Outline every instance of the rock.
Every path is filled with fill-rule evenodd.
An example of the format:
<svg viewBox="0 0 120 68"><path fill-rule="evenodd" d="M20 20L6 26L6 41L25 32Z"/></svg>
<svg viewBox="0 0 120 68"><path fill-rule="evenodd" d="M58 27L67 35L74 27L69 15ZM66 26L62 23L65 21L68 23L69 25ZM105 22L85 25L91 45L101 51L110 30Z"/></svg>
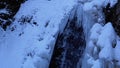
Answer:
<svg viewBox="0 0 120 68"><path fill-rule="evenodd" d="M0 25L5 31L7 27L8 26L10 25L13 20L14 15L17 13L20 7L21 3L25 2L27 0L0 0ZM8 25L8 24L9 24L9 25Z"/></svg>
<svg viewBox="0 0 120 68"><path fill-rule="evenodd" d="M118 3L114 6L110 8L110 4L107 5L106 8L103 9L104 14L105 12L105 16L106 24L108 22L112 22L112 24L117 34L120 36L120 0L118 0Z"/></svg>

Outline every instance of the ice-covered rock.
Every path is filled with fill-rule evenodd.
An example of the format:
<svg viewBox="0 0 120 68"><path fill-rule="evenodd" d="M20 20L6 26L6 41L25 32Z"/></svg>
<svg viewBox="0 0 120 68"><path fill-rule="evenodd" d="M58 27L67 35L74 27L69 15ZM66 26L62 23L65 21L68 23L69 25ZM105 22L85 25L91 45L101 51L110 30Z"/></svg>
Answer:
<svg viewBox="0 0 120 68"><path fill-rule="evenodd" d="M99 25L101 24L96 23L91 29L90 33L91 33L89 37L89 41L86 47L86 49L87 49L85 54L87 54L89 59L86 59L90 62L87 62L89 67L92 68L97 68L95 67L99 68L106 67L104 68L108 67L110 68L110 67L114 68L115 67L119 67L119 63L118 56L115 55L117 55L119 51L117 51L119 46L117 42L117 40L118 40L115 32L113 27L111 23L108 23L103 26ZM91 66L89 66L89 65L91 61ZM90 59L92 58L93 60Z"/></svg>

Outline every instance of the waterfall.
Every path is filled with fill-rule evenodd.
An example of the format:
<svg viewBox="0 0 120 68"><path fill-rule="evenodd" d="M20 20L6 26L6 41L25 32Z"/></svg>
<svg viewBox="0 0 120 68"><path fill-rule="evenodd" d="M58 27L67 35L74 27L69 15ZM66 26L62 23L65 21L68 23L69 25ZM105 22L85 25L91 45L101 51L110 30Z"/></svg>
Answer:
<svg viewBox="0 0 120 68"><path fill-rule="evenodd" d="M88 57L85 55L87 55L86 52L88 52L87 47L89 41L90 31L90 30L95 23L98 23L102 25L105 23L104 19L104 15L102 11L102 8L100 7L95 6L91 9L86 8L89 6L87 4L88 3L84 3L80 2L77 9L78 24L79 26L80 24L83 28L84 34L85 35L86 47L84 51L84 55L83 53L82 57L80 57L80 59L78 63L77 68L81 68L80 64L81 65L82 63L82 68L90 68L88 64L87 63ZM85 6L87 5L87 7Z"/></svg>
<svg viewBox="0 0 120 68"><path fill-rule="evenodd" d="M57 39L54 51L51 62L50 61L50 65L49 68L54 68L52 67L58 68L89 68L89 66L87 67L87 60L88 58L85 53L88 51L85 48L89 40L90 30L95 23L98 23L103 24L104 22L104 16L102 12L102 8L98 7L94 7L93 9L88 10L87 11L85 7L86 5L86 4L82 2L78 2L78 4L75 12L74 13L73 19L68 19L68 21L66 27L63 32L58 35L58 39Z"/></svg>
<svg viewBox="0 0 120 68"><path fill-rule="evenodd" d="M82 63L81 62L83 61L80 61L82 57L83 51L84 53L85 45L86 45L85 38L83 30L82 21L82 14L83 10L82 9L81 7L83 7L81 6L83 5L79 6L78 5L76 10L74 16L72 20L68 19L68 21L66 27L62 33L58 35L58 38L56 42L54 51L51 62L49 68L54 68L52 67L59 68L77 68L78 66L81 67L81 64L78 65L78 62ZM80 14L77 12L80 11ZM78 8L81 8L81 9L79 9Z"/></svg>

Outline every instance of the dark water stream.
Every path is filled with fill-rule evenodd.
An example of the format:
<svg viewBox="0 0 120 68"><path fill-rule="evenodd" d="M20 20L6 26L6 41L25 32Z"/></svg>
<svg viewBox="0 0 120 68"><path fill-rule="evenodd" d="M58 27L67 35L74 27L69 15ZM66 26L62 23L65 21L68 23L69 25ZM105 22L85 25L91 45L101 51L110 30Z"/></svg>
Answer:
<svg viewBox="0 0 120 68"><path fill-rule="evenodd" d="M56 42L52 58L50 63L49 68L77 68L77 63L78 63L80 58L81 58L85 48L86 43L85 41L85 37L84 35L82 26L80 27L76 27L77 17L73 17L75 18L70 22L68 20L68 23L62 34L58 35L58 38Z"/></svg>

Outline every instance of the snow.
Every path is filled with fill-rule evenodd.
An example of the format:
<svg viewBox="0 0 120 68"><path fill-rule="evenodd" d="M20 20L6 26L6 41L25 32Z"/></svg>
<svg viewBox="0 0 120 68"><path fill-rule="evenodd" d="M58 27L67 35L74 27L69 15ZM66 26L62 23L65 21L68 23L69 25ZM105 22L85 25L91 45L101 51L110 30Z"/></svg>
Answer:
<svg viewBox="0 0 120 68"><path fill-rule="evenodd" d="M103 66L107 66L108 64L108 67L113 66L117 64L119 68L119 62L117 62L119 57L118 56L120 55L117 56L118 53L119 55L119 49L117 45L118 45L118 42L115 41L119 40L115 38L117 38L117 36L111 23L109 21L106 25L105 22L105 20L103 12L103 9L101 8L105 8L109 3L111 8L112 7L116 4L118 0L80 0L78 1L82 4L83 12L83 20L82 18L83 22L82 25L84 29L84 33L86 38L86 48L84 57L82 61L83 61L82 66L82 68L103 68ZM116 57L115 55L116 54Z"/></svg>
<svg viewBox="0 0 120 68"><path fill-rule="evenodd" d="M93 55L93 51L95 46L93 42L94 41L89 41L88 46L89 51L87 52L92 56Z"/></svg>
<svg viewBox="0 0 120 68"><path fill-rule="evenodd" d="M98 3L95 1L98 1L100 4L101 2L102 1L95 0L90 0L86 2L83 4L83 21L82 26L83 24L84 31L86 38L87 39L88 39L89 33L90 30L95 23L104 23L104 15L102 11L102 7L99 6L99 7L95 4ZM86 39L86 41L87 41L87 40Z"/></svg>
<svg viewBox="0 0 120 68"><path fill-rule="evenodd" d="M104 26L102 32L101 30L101 35L100 35L98 40L97 45L102 48L106 45L107 41L108 43L110 42L110 43L114 41L116 38L116 37L115 33L114 28L113 28L111 23L109 23ZM106 42L106 43L105 44L105 42ZM108 41L109 41L109 42L108 42Z"/></svg>
<svg viewBox="0 0 120 68"><path fill-rule="evenodd" d="M119 37L118 38L111 23L109 22L103 26L102 25L97 23L93 25L93 26L90 31L90 34L88 43L86 47L86 52L85 52L87 59L87 64L89 68L102 68L103 66L107 67L106 66L110 67L116 65L116 67L119 67L120 66L120 62L118 61L120 61L120 57L119 52L120 54L119 49L120 51L120 44L119 46L120 42ZM85 68L87 68L86 66Z"/></svg>
<svg viewBox="0 0 120 68"><path fill-rule="evenodd" d="M97 44L99 47L103 48L100 53L99 55L99 59L100 58L106 59L110 61L113 60L113 50L112 43L115 39L116 41L116 35L111 23L109 23L104 26L100 36L99 37Z"/></svg>
<svg viewBox="0 0 120 68"><path fill-rule="evenodd" d="M110 63L113 62L115 63L115 65L120 66L120 57L119 53L120 49L120 38L116 36L116 34L112 25L110 22L104 25L100 25L105 23L104 19L104 15L102 11L102 8L107 6L108 3L110 3L110 7L112 7L116 4L118 0L50 0L52 1L44 0L27 0L26 2L22 4L19 10L15 16L14 15L15 20L11 26L5 31L3 31L0 27L0 68L48 68L50 61L51 57L57 37L58 34L63 32L68 20L72 20L76 12L78 20L77 21L77 26L83 26L87 44L86 49L85 55L85 59L83 59L84 63L83 64L83 68L100 68L105 65L106 61L107 61L109 65L114 65ZM0 13L6 13L8 12L4 9L5 10L0 10ZM15 28L15 31L11 31L12 28ZM28 19L27 21L25 21L21 19ZM79 1L79 4L75 3ZM30 23L28 21L30 19Z"/></svg>
<svg viewBox="0 0 120 68"><path fill-rule="evenodd" d="M100 60L97 60L93 63L95 64L91 67L94 68L102 68L101 65Z"/></svg>
<svg viewBox="0 0 120 68"><path fill-rule="evenodd" d="M86 30L84 30L86 37L87 40L88 38L89 32L92 27L95 23L99 23L104 24L105 22L105 20L102 8L105 8L110 2L110 7L113 7L117 2L117 0L80 0L78 1L83 2L82 6L83 5L82 9L83 7L83 24L82 22L83 28Z"/></svg>
<svg viewBox="0 0 120 68"><path fill-rule="evenodd" d="M38 68L48 68L51 57L54 47L54 46L58 33L62 32L64 28L67 23L68 18L72 19L71 18L70 15L73 15L75 6L76 6L76 2L73 0L63 0L65 1L57 0L53 0L49 1L45 0L29 0L22 4L18 12L15 16L15 20L13 23L5 32L0 29L0 34L1 32L0 39L0 68ZM27 22L29 21L23 21L21 18L31 19L29 23ZM15 28L15 30L13 31L9 30L13 28ZM36 22L36 24L33 23Z"/></svg>
<svg viewBox="0 0 120 68"><path fill-rule="evenodd" d="M95 42L97 42L98 38L98 36L99 36L101 32L100 32L102 28L102 26L100 24L96 23L97 24L93 25L92 29L89 31L91 32L90 39Z"/></svg>
<svg viewBox="0 0 120 68"><path fill-rule="evenodd" d="M79 17L82 17L82 24L84 31L86 42L86 49L84 57L82 61L83 61L82 65L82 68L92 68L91 64L88 63L92 63L92 61L87 62L88 59L89 61L91 56L94 60L100 60L100 61L104 58L106 61L106 58L109 58L107 59L111 61L113 60L113 56L112 51L113 51L113 47L116 43L116 34L114 30L114 28L113 28L111 23L109 23L105 25L105 20L103 12L103 9L101 8L105 8L109 3L111 8L112 7L117 3L117 0L80 0L78 1L81 5L79 6L82 8L81 11L79 7L78 12L79 15L77 16ZM93 66L96 68L99 68L95 66L93 62ZM81 21L81 18L79 18L78 22L79 21ZM105 65L102 62L99 62L103 65ZM80 15L79 11L80 12L82 13ZM89 54L89 56L87 55L86 54ZM99 65L98 63L97 66ZM108 47L107 45L108 43Z"/></svg>
<svg viewBox="0 0 120 68"><path fill-rule="evenodd" d="M105 45L103 49L101 50L99 54L99 58L110 61L114 60L113 59L113 49L110 41L105 41Z"/></svg>
<svg viewBox="0 0 120 68"><path fill-rule="evenodd" d="M117 2L117 0L92 0L84 4L84 9L85 11L97 9L104 7L106 7L108 3L110 3L110 7L113 7ZM89 7L88 8L88 6L89 6Z"/></svg>

